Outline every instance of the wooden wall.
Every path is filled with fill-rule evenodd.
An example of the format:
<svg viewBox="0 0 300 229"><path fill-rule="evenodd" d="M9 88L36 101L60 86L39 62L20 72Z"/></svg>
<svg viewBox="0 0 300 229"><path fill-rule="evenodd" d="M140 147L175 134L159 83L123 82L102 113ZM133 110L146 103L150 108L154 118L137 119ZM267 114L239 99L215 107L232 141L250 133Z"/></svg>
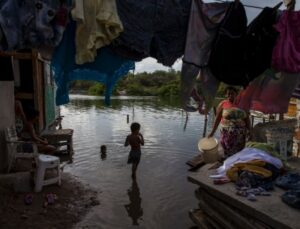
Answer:
<svg viewBox="0 0 300 229"><path fill-rule="evenodd" d="M14 81L0 81L0 108L1 106L0 113L0 171L3 171L7 164L7 159L6 144L5 140L4 133L5 128L14 125L15 121L14 122L15 118L14 99Z"/></svg>

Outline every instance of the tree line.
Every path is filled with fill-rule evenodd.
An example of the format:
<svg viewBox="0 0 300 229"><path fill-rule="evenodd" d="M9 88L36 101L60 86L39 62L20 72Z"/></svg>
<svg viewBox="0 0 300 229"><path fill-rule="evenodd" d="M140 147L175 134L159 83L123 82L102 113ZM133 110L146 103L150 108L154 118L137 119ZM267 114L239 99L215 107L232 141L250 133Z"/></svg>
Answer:
<svg viewBox="0 0 300 229"><path fill-rule="evenodd" d="M169 96L179 97L180 93L180 71L176 71L172 69L168 71L156 71L152 73L143 72L141 73L130 73L126 76L120 79L114 89L113 94L114 95L143 96L160 96L164 97ZM70 89L71 93L75 93L93 95L103 95L105 90L105 85L94 81L87 81L77 80L70 83ZM221 83L217 96L223 96L226 85L222 84Z"/></svg>

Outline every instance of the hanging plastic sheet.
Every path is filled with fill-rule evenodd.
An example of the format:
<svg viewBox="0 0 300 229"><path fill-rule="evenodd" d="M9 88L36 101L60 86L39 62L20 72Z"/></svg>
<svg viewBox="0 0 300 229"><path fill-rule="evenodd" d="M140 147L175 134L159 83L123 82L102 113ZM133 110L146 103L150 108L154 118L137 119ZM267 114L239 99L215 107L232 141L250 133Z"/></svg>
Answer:
<svg viewBox="0 0 300 229"><path fill-rule="evenodd" d="M106 104L109 104L109 99L114 86L119 79L135 68L134 62L119 56L112 52L107 48L98 49L96 60L91 63L80 65L75 64L75 37L76 23L71 20L66 30L62 41L55 51L51 64L54 71L54 77L58 88L57 89L56 104L59 105L65 104L69 102L69 96L68 92L69 82L73 80L93 80L105 84L106 88L105 95L105 100Z"/></svg>

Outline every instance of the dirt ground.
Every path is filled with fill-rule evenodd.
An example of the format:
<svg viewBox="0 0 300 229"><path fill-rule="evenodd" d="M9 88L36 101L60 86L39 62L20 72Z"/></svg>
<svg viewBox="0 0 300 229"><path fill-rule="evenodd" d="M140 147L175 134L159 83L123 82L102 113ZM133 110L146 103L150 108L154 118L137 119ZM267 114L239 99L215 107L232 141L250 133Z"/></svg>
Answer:
<svg viewBox="0 0 300 229"><path fill-rule="evenodd" d="M97 192L90 189L91 188L86 187L69 174L63 173L62 182L62 186L53 185L44 187L42 192L38 193L30 193L33 197L32 204L26 205L23 198L29 193L12 193L11 191L0 186L0 228L7 229L14 228L27 229L57 229L61 228L68 229L73 227L92 207L101 204L97 199ZM57 198L52 205L46 204L46 195L50 193L55 194Z"/></svg>

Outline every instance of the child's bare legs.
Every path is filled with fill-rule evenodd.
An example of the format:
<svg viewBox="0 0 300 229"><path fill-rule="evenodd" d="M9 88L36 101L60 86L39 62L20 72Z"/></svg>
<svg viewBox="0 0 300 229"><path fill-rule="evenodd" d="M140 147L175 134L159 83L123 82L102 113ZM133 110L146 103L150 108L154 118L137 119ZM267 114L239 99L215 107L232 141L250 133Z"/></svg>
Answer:
<svg viewBox="0 0 300 229"><path fill-rule="evenodd" d="M136 177L136 172L138 165L138 163L133 163L132 166L132 178L135 179Z"/></svg>
<svg viewBox="0 0 300 229"><path fill-rule="evenodd" d="M51 145L37 144L38 148L38 151L45 154L49 155L53 155L56 150L56 147L55 147Z"/></svg>

